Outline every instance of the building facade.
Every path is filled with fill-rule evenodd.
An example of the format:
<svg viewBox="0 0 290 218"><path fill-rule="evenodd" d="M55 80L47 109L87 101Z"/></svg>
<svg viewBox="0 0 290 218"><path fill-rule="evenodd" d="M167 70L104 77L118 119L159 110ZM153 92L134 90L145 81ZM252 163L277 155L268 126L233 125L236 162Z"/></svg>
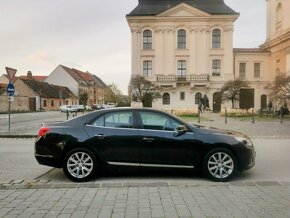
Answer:
<svg viewBox="0 0 290 218"><path fill-rule="evenodd" d="M230 8L222 0L196 0L192 1L172 0L139 0L138 6L130 13L126 17L132 33L132 77L138 75L143 76L161 88L162 98L153 102L153 107L170 110L174 109L179 110L192 108L197 109L199 99L205 95L209 98L209 107L218 112L223 107L231 104L221 104L219 92L221 88L227 81L239 78L249 81L249 88L241 90L241 97L245 93L251 97L246 99L240 98L240 102L236 102L235 108L251 108L260 109L266 105L269 100L267 96L269 90L265 89L266 85L275 78L271 75L271 69L269 60L274 55L267 42L273 40L272 36L260 49L233 49L233 25L239 14ZM268 1L269 7L275 2L279 10L283 2L289 6L289 1ZM271 17L273 12L269 11L268 16ZM282 27L287 26L283 22Z"/></svg>
<svg viewBox="0 0 290 218"><path fill-rule="evenodd" d="M76 96L81 97L79 96L87 92L88 96L88 105L99 104L104 104L104 92L106 85L101 79L94 75L88 72L83 72L77 69L71 68L61 65L59 65L48 77L45 81L51 84L68 87ZM79 102L75 102L74 104L79 104Z"/></svg>

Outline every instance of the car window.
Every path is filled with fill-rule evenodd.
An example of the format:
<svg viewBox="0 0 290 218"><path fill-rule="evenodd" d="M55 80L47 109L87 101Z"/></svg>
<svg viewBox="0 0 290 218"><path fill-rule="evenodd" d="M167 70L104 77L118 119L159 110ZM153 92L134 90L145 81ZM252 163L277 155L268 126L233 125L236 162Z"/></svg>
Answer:
<svg viewBox="0 0 290 218"><path fill-rule="evenodd" d="M95 126L104 127L123 128L133 128L133 116L132 112L115 112L117 113L112 113L106 114L96 119L91 125Z"/></svg>
<svg viewBox="0 0 290 218"><path fill-rule="evenodd" d="M180 123L167 116L152 112L140 112L140 115L142 120L143 128L145 129L158 130L175 131L178 126L181 125Z"/></svg>

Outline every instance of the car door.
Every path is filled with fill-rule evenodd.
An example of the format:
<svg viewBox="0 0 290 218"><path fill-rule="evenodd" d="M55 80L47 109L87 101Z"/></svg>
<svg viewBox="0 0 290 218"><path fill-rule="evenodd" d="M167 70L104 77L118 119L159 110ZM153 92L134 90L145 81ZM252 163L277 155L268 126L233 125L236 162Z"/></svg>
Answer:
<svg viewBox="0 0 290 218"><path fill-rule="evenodd" d="M140 136L142 140L140 151L140 165L150 167L159 167L182 168L193 168L193 162L194 154L193 149L194 143L194 134L189 130L183 134L177 134L176 128L183 124L178 121L170 117L165 114L156 112L148 111L139 111L138 113L142 128L140 130Z"/></svg>
<svg viewBox="0 0 290 218"><path fill-rule="evenodd" d="M121 111L109 112L102 115L88 125L87 124L86 129L90 137L91 137L90 142L96 150L99 156L105 161L109 164L114 165L122 165L139 166L139 144L140 140L139 135L139 130L135 126L134 118L132 109L129 111Z"/></svg>

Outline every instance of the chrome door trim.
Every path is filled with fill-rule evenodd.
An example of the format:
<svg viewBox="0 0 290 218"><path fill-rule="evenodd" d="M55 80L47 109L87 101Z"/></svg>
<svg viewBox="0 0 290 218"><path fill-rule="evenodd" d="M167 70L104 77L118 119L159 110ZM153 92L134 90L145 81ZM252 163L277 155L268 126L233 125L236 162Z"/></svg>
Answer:
<svg viewBox="0 0 290 218"><path fill-rule="evenodd" d="M136 163L120 162L109 162L107 163L111 165L124 166L135 166L148 167L169 168L185 168L192 169L195 167L191 165L175 165L159 164L146 164Z"/></svg>

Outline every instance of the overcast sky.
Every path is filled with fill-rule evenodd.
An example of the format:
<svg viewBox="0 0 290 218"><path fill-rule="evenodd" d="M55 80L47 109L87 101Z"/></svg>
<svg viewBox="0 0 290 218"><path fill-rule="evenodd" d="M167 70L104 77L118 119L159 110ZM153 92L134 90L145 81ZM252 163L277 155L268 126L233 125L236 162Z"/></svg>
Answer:
<svg viewBox="0 0 290 218"><path fill-rule="evenodd" d="M24 75L30 70L33 75L48 75L60 64L85 71L88 71L100 77L104 82L109 83L114 82L126 94L131 72L131 38L130 31L125 16L138 5L138 0L104 0L106 1L97 0L0 0L0 75L4 74L6 66L18 69L17 76ZM265 41L266 37L266 0L225 0L225 3L241 15L235 23L234 42L234 47L257 47Z"/></svg>

